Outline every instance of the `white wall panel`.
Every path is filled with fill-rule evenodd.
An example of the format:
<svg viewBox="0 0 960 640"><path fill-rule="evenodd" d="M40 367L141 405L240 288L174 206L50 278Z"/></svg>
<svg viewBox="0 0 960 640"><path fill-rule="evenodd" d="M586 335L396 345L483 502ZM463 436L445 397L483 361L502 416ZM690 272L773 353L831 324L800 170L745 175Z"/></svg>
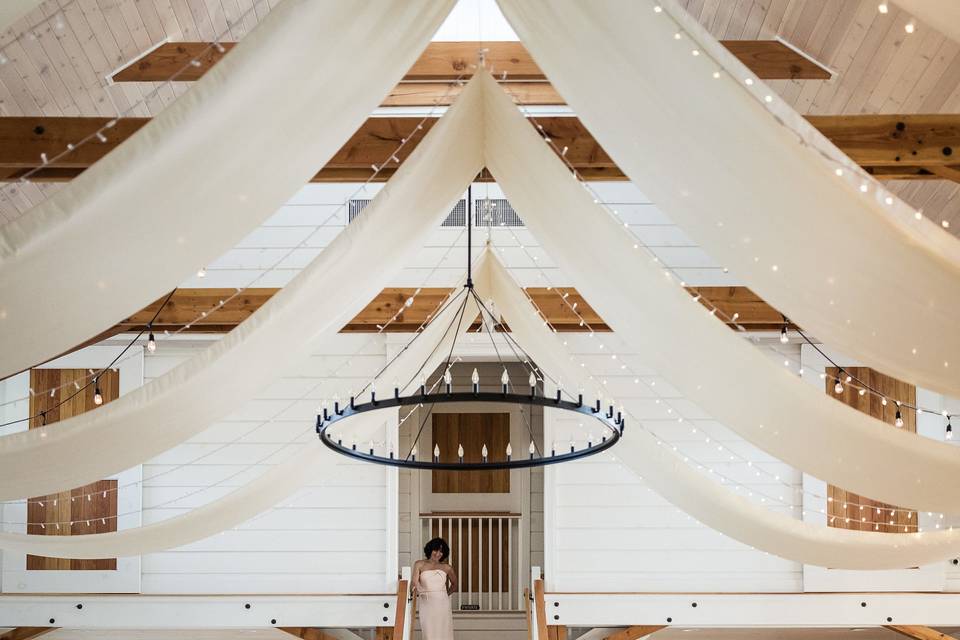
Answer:
<svg viewBox="0 0 960 640"><path fill-rule="evenodd" d="M396 535L396 511L388 507L389 470L330 455L330 463L338 464L338 472L332 479L307 486L286 501L234 529L183 547L142 557L142 588L145 593L338 593L376 593L395 588L396 560L389 538ZM179 515L231 492L294 454L305 443L314 440L314 420L320 400L338 394L346 400L351 388L360 389L385 362L384 342L367 336L345 336L341 354L308 356L280 379L263 388L257 398L240 405L229 416L183 444L152 459L144 465L144 524ZM195 353L205 340L162 340L157 352L144 359L148 382Z"/></svg>

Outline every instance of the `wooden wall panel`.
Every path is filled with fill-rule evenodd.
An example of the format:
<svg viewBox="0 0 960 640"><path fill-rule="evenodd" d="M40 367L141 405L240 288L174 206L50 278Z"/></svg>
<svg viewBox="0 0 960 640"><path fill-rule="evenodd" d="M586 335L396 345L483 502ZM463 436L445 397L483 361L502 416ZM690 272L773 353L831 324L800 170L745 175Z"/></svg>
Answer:
<svg viewBox="0 0 960 640"><path fill-rule="evenodd" d="M510 438L510 415L506 413L447 413L432 415L432 440L427 455L431 455L435 445L440 447L440 461L445 462L457 462L458 445L463 444L465 462L480 462L482 446L486 444L490 461L505 460L506 456L505 450ZM452 471L432 471L432 492L437 493L510 493L510 477L509 470Z"/></svg>
<svg viewBox="0 0 960 640"><path fill-rule="evenodd" d="M117 531L117 480L103 480L69 491L28 499L28 523L27 533L35 535L79 535ZM30 415L44 414L42 418L31 419L30 429L78 415L98 407L94 402L95 385L91 385L61 405L62 401L75 393L75 383L82 387L86 384L88 371L84 369L32 369L30 373L30 388L41 390L65 386L52 396L48 393L38 393L30 398ZM26 570L117 570L117 559L98 559L92 560L64 559L27 555ZM119 371L109 370L99 376L99 386L105 404L119 397Z"/></svg>
<svg viewBox="0 0 960 640"><path fill-rule="evenodd" d="M890 424L893 429L897 409L893 398L912 404L916 403L916 387L865 367L850 367L843 370L847 373L840 373L837 368L828 367L825 381L826 393L856 409ZM828 485L828 525L836 528L893 533L916 533L917 513L896 506L867 498L832 485ZM845 381L848 374L860 380L891 399L884 406L881 398L871 393L860 395L858 389ZM916 433L916 414L913 410L902 409L901 414L904 423L902 429ZM838 375L844 387L843 394L836 394L834 388Z"/></svg>

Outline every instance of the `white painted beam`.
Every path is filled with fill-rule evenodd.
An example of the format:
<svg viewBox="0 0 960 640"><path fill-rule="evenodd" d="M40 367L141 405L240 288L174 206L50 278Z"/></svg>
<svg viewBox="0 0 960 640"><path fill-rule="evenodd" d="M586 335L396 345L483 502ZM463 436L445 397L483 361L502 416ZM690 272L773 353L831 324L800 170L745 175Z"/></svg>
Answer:
<svg viewBox="0 0 960 640"><path fill-rule="evenodd" d="M156 596L134 595L78 595L65 596L0 595L0 619L4 626L21 627L53 626L74 628L121 629L182 629L287 627L291 626L344 628L393 626L397 594L345 595L212 595Z"/></svg>
<svg viewBox="0 0 960 640"><path fill-rule="evenodd" d="M893 624L902 625L920 624L935 627L960 625L960 594L928 593L770 594L725 594L681 593L671 594L615 593L599 594L547 593L545 599L548 624L581 627L648 625L667 625L689 627L864 627Z"/></svg>

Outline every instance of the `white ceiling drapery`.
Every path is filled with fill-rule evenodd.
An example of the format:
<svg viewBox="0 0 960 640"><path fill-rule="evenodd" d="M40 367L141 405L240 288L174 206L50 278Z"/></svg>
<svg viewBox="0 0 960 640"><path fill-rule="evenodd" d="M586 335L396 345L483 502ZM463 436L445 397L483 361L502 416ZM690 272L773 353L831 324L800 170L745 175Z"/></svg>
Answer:
<svg viewBox="0 0 960 640"><path fill-rule="evenodd" d="M481 168L481 129L475 126L483 114L479 88L471 83L364 211L316 259L243 324L193 358L154 381L102 407L61 422L0 437L0 500L47 494L82 485L133 466L192 437L248 399L303 354L318 351L355 314L359 312L420 249L420 240L446 215ZM379 267L370 269L371 255Z"/></svg>
<svg viewBox="0 0 960 640"><path fill-rule="evenodd" d="M483 72L485 108L484 158L487 166L530 230L549 254L562 261L564 273L617 334L684 395L749 442L794 467L846 489L884 501L932 511L960 512L960 488L954 480L960 472L960 457L953 446L896 429L825 395L776 364L720 321L710 315L636 245L628 233L580 185L493 80Z"/></svg>
<svg viewBox="0 0 960 640"><path fill-rule="evenodd" d="M771 511L733 493L704 474L696 471L668 447L659 445L656 437L629 420L624 437L610 453L640 476L654 491L703 524L745 544L793 561L840 569L897 569L922 565L953 558L960 547L960 530L896 535L845 530L813 525ZM562 379L566 385L589 388L590 380L564 357L568 351L542 321L519 287L492 253L484 272L477 273L478 293L493 300L511 329L512 335L543 371L555 379ZM517 211L526 220L534 211L518 207ZM550 215L556 210L545 204L546 209L538 215Z"/></svg>
<svg viewBox="0 0 960 640"><path fill-rule="evenodd" d="M621 0L590 4L571 0L498 0L505 14L541 68L615 162L654 202L704 249L774 307L827 344L889 375L941 392L960 396L960 333L955 328L960 309L960 243L929 220L915 220L914 210L888 193L762 83L673 0L658 2Z"/></svg>
<svg viewBox="0 0 960 640"><path fill-rule="evenodd" d="M224 497L182 515L154 524L108 533L73 536L53 536L0 532L0 548L49 557L74 558L95 558L129 556L160 551L192 543L236 526L277 504L308 483L334 478L337 472L337 463L343 460L311 436L307 442L297 444L301 450L274 468ZM446 331L459 309L459 303L443 307L432 322L388 365L380 379L412 380L415 386L419 371L428 376L443 362L457 336L454 331ZM355 416L341 430L352 434L371 433L397 421L398 410L393 410ZM468 300L464 317L474 318L479 311L474 300ZM483 252L476 262L476 269L484 271L488 255ZM335 335L329 340L330 346L335 346L341 337ZM465 323L461 332L468 332L470 323Z"/></svg>
<svg viewBox="0 0 960 640"><path fill-rule="evenodd" d="M414 62L451 8L454 0L404 0L345 2L334 0L285 0L184 95L101 161L20 218L0 227L0 377L19 372L75 347L157 299L235 245L301 188L357 129Z"/></svg>

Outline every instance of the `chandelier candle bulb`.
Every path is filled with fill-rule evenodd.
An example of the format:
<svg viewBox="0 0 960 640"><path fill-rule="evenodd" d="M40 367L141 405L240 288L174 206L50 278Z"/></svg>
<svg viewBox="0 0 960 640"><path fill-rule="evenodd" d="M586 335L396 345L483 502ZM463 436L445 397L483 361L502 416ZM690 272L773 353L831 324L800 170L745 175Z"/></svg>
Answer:
<svg viewBox="0 0 960 640"><path fill-rule="evenodd" d="M477 368L474 368L471 376L471 380L473 385L473 391L475 394L479 392L479 383L480 379L479 374Z"/></svg>
<svg viewBox="0 0 960 640"><path fill-rule="evenodd" d="M535 450L535 444L533 440L532 439L529 445L529 456L531 460L534 458Z"/></svg>
<svg viewBox="0 0 960 640"><path fill-rule="evenodd" d="M452 376L451 371L449 366L445 372L443 378L446 388L446 393L450 394L452 390Z"/></svg>
<svg viewBox="0 0 960 640"><path fill-rule="evenodd" d="M506 447L506 452L507 462L511 461L512 457L512 445L508 442L507 446Z"/></svg>
<svg viewBox="0 0 960 640"><path fill-rule="evenodd" d="M438 444L434 446L433 452L434 462L439 462L440 450Z"/></svg>
<svg viewBox="0 0 960 640"><path fill-rule="evenodd" d="M419 379L419 383L420 391L421 395L426 395L426 380L425 375L421 372Z"/></svg>
<svg viewBox="0 0 960 640"><path fill-rule="evenodd" d="M505 367L501 376L502 392L505 396L508 392L508 387L510 380L509 375Z"/></svg>
<svg viewBox="0 0 960 640"><path fill-rule="evenodd" d="M375 405L377 404L376 397L376 387L375 380L372 380L370 384L370 394L371 402Z"/></svg>
<svg viewBox="0 0 960 640"><path fill-rule="evenodd" d="M946 427L945 436L946 440L952 440L953 438L953 434L952 425L950 420L949 417L947 423Z"/></svg>
<svg viewBox="0 0 960 640"><path fill-rule="evenodd" d="M572 439L569 444L570 448L570 453L574 453L575 451L575 443Z"/></svg>
<svg viewBox="0 0 960 640"><path fill-rule="evenodd" d="M372 457L374 454L374 442L371 440L369 443L369 453Z"/></svg>
<svg viewBox="0 0 960 640"><path fill-rule="evenodd" d="M487 462L488 454L488 449L485 443L484 443L481 450L482 460L485 464Z"/></svg>
<svg viewBox="0 0 960 640"><path fill-rule="evenodd" d="M411 449L410 455L412 461L416 461L417 452L417 448L415 444Z"/></svg>
<svg viewBox="0 0 960 640"><path fill-rule="evenodd" d="M535 375L532 371L528 379L528 384L530 387L531 396L535 395L536 389L537 380Z"/></svg>
<svg viewBox="0 0 960 640"><path fill-rule="evenodd" d="M464 454L464 450L462 446L462 444L458 444L458 448L457 452L460 464L461 463L463 462Z"/></svg>

